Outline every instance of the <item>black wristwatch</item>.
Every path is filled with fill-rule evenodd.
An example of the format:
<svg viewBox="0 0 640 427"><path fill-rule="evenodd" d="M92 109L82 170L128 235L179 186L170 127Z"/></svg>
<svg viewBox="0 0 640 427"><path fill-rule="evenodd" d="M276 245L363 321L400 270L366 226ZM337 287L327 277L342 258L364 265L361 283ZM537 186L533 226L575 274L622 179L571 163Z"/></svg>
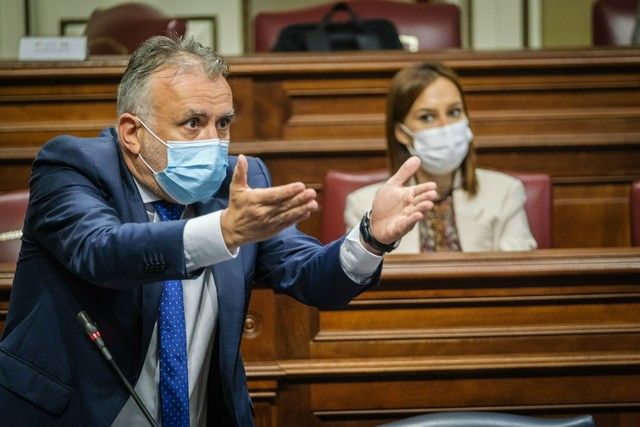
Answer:
<svg viewBox="0 0 640 427"><path fill-rule="evenodd" d="M398 247L400 241L398 240L389 244L382 243L375 239L371 232L370 219L371 211L368 211L363 217L360 223L360 234L362 238L365 242L376 250L383 253L391 252Z"/></svg>

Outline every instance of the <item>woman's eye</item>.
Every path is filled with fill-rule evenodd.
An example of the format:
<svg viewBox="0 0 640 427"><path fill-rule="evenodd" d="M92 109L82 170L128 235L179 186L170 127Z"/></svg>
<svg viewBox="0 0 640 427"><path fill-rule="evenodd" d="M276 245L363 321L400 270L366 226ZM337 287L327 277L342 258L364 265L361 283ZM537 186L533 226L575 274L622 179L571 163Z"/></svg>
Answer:
<svg viewBox="0 0 640 427"><path fill-rule="evenodd" d="M452 117L460 117L462 113L462 109L460 108L455 108L450 111L449 114Z"/></svg>
<svg viewBox="0 0 640 427"><path fill-rule="evenodd" d="M435 116L432 114L424 114L419 117L421 121L428 123L430 123L435 120Z"/></svg>

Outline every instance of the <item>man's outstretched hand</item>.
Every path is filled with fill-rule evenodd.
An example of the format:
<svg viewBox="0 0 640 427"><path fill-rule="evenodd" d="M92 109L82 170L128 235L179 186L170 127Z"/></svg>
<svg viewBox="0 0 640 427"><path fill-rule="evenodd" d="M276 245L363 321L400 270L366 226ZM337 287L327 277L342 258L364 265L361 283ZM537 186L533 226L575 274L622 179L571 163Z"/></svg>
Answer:
<svg viewBox="0 0 640 427"><path fill-rule="evenodd" d="M221 216L221 227L224 240L229 250L234 251L240 244L264 240L274 235L285 228L305 219L309 218L310 214L318 209L315 190L306 188L304 184L299 182L268 188L250 188L247 180L248 164L245 155L239 155L232 177L229 194L229 205L223 212Z"/></svg>
<svg viewBox="0 0 640 427"><path fill-rule="evenodd" d="M437 197L436 186L434 182L428 182L411 186L404 185L420 168L421 163L418 157L412 156L386 182L377 192L373 202L371 214L371 230L373 237L381 243L390 244L400 239L413 228L416 223L424 218L424 213L433 207L433 200Z"/></svg>

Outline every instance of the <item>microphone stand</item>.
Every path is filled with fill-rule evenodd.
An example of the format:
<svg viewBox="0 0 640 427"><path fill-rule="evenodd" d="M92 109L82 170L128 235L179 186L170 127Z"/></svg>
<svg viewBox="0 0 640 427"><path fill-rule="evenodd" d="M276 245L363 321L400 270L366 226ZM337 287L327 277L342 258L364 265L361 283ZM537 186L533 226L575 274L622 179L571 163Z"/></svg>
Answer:
<svg viewBox="0 0 640 427"><path fill-rule="evenodd" d="M157 423L151 415L146 407L136 392L122 372L106 346L96 325L90 318L86 312L82 311L77 314L77 319L80 323L92 342L98 347L105 358L109 362L116 372L119 378L152 427L158 427Z"/></svg>

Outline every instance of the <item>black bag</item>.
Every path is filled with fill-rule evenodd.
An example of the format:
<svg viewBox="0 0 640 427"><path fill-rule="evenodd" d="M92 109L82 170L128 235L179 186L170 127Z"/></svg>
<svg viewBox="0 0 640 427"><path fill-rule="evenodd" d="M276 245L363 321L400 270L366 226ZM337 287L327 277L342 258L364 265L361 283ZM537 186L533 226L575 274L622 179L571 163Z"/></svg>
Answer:
<svg viewBox="0 0 640 427"><path fill-rule="evenodd" d="M345 2L337 2L324 17L320 23L300 24L295 24L285 27L280 33L272 51L318 51L403 49L395 26L391 21L384 19L362 20ZM338 11L345 11L351 16L347 22L332 22L332 16Z"/></svg>

